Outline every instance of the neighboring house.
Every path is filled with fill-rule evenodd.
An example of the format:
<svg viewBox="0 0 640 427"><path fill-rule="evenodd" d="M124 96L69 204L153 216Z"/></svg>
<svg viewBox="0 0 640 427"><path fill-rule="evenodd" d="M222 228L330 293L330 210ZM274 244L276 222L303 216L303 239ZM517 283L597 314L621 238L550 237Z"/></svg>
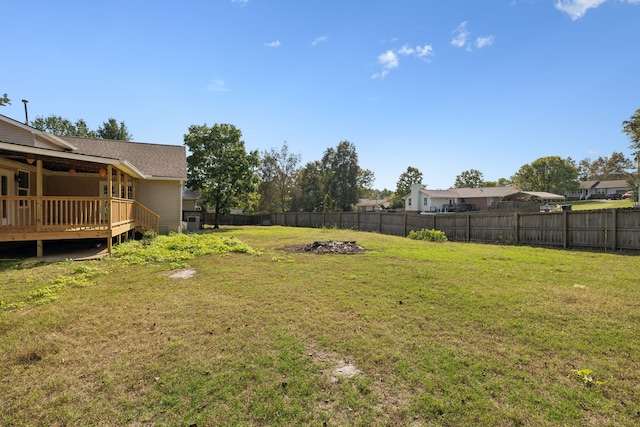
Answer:
<svg viewBox="0 0 640 427"><path fill-rule="evenodd" d="M510 186L498 187L474 188L451 188L447 190L436 190L422 189L420 184L413 184L411 188L411 193L404 197L405 205L405 211L412 212L457 212L473 210L488 210L496 203L505 199L506 197L520 192L519 188Z"/></svg>
<svg viewBox="0 0 640 427"><path fill-rule="evenodd" d="M626 180L615 180L601 181L594 180L590 181L580 181L580 193L566 193L567 198L584 200L589 199L601 199L605 198L607 194L616 194L621 195L632 189Z"/></svg>
<svg viewBox="0 0 640 427"><path fill-rule="evenodd" d="M387 209L392 205L389 201L382 199L360 199L356 205L356 207L358 212L377 212L382 211Z"/></svg>
<svg viewBox="0 0 640 427"><path fill-rule="evenodd" d="M36 129L0 114L0 242L23 241L36 241L38 257L43 255L43 241L105 238L110 251L113 240L137 231L142 232L149 230L161 233L181 232L182 190L186 175L186 151L184 146L164 145L70 137L59 137Z"/></svg>
<svg viewBox="0 0 640 427"><path fill-rule="evenodd" d="M183 208L182 206L183 211L187 211L192 212L201 210L201 207L198 205L199 195L197 192L187 188L184 188L182 192L182 202Z"/></svg>

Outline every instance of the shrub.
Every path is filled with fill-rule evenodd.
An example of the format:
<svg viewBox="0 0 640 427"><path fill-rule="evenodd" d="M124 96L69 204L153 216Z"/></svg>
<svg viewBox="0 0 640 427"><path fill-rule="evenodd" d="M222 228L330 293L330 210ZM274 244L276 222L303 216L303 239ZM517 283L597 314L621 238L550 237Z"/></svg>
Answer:
<svg viewBox="0 0 640 427"><path fill-rule="evenodd" d="M412 230L407 237L414 240L424 240L434 242L444 242L448 241L447 237L446 237L445 233L439 230L431 229L424 229L424 228L418 231Z"/></svg>

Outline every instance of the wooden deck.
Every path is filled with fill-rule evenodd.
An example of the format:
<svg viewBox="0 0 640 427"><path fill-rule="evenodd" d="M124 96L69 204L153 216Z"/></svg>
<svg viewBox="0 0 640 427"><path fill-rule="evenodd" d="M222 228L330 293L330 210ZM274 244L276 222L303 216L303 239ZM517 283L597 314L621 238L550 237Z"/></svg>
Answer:
<svg viewBox="0 0 640 427"><path fill-rule="evenodd" d="M21 241L102 238L108 239L110 248L112 238L134 230L143 232L151 230L158 233L159 216L136 201L129 199L88 197L54 197L48 196L38 197L2 196L0 200L0 242Z"/></svg>

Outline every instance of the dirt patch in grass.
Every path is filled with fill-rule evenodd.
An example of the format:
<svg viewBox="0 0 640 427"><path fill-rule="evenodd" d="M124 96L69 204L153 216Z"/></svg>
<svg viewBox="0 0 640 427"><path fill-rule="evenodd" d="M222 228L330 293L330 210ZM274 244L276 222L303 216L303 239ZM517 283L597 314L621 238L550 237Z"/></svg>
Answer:
<svg viewBox="0 0 640 427"><path fill-rule="evenodd" d="M317 349L312 345L306 346L307 356L322 364L328 364L332 367L323 371L334 383L338 381L338 377L351 378L363 373L348 359L325 351L321 351Z"/></svg>
<svg viewBox="0 0 640 427"><path fill-rule="evenodd" d="M354 241L330 241L315 241L309 244L301 246L289 246L282 249L286 252L304 252L318 254L326 254L330 253L339 254L355 254L364 252L366 250Z"/></svg>
<svg viewBox="0 0 640 427"><path fill-rule="evenodd" d="M168 277L175 279L187 279L193 277L196 273L197 272L193 269L189 268L182 268L184 269L174 270L168 273Z"/></svg>

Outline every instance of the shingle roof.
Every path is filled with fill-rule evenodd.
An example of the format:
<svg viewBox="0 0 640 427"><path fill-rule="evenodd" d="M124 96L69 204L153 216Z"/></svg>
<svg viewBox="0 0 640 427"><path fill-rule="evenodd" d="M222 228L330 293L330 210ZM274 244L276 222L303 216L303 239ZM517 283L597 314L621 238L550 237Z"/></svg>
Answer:
<svg viewBox="0 0 640 427"><path fill-rule="evenodd" d="M629 186L628 182L625 180L610 180L608 181L599 181L597 185L596 184L596 188L628 188Z"/></svg>
<svg viewBox="0 0 640 427"><path fill-rule="evenodd" d="M60 137L78 148L75 153L128 161L144 174L151 177L172 178L186 178L186 147L177 145L166 145L134 142L73 137Z"/></svg>
<svg viewBox="0 0 640 427"><path fill-rule="evenodd" d="M422 189L421 192L431 197L450 198L496 198L505 197L520 191L517 187L507 186L501 187L466 188L451 188L447 190L436 190Z"/></svg>
<svg viewBox="0 0 640 427"><path fill-rule="evenodd" d="M589 181L581 181L580 184L580 188L585 189L593 188L599 182L596 180L593 180Z"/></svg>

